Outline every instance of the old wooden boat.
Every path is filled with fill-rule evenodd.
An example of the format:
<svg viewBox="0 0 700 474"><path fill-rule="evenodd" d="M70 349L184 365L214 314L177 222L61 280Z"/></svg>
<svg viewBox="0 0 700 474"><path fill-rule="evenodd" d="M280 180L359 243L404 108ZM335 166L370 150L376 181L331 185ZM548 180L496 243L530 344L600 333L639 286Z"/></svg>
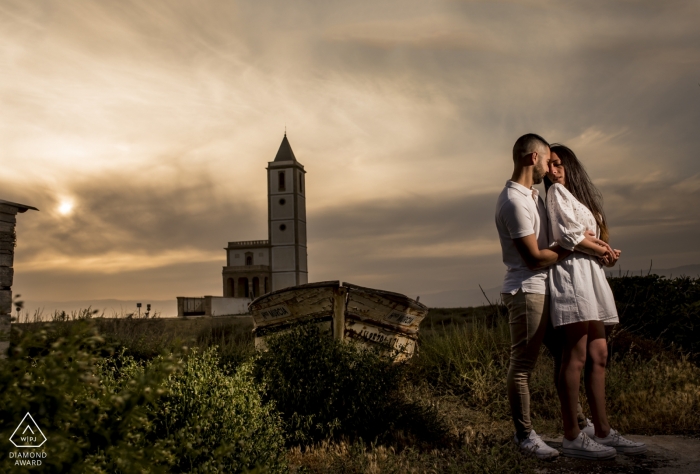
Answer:
<svg viewBox="0 0 700 474"><path fill-rule="evenodd" d="M415 352L419 326L429 309L422 304L402 294L335 281L326 281L287 288L264 295L252 301L249 308L254 320L255 345L258 350L266 349L266 339L272 335L282 333L300 324L315 324L321 328L322 333L338 340L350 341L367 348L374 348L391 356L400 361L411 357Z"/></svg>

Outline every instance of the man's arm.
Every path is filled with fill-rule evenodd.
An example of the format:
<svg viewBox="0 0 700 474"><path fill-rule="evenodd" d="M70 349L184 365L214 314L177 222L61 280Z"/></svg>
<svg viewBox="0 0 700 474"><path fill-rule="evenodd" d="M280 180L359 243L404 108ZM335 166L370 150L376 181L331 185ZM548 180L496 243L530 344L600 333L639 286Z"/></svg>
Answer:
<svg viewBox="0 0 700 474"><path fill-rule="evenodd" d="M512 239L516 248L530 270L541 270L569 256L573 252L560 247L558 244L546 249L539 249L535 234L531 234L521 238Z"/></svg>

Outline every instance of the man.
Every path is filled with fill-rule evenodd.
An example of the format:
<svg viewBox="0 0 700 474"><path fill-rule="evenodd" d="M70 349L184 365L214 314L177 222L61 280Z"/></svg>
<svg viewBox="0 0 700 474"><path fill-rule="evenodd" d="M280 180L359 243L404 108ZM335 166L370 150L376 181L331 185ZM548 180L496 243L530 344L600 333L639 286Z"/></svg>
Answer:
<svg viewBox="0 0 700 474"><path fill-rule="evenodd" d="M502 249L503 261L507 268L502 290L502 299L508 310L511 336L511 353L507 382L509 402L516 431L515 440L521 450L531 453L541 459L558 457L558 451L545 444L532 427L530 416L529 378L534 367L547 330L549 319L549 307L547 281L547 267L567 257L571 252L556 245L549 247L547 214L542 200L533 185L541 183L547 171L550 155L549 144L540 135L526 134L518 139L513 148L514 172L499 196L496 209L496 224Z"/></svg>

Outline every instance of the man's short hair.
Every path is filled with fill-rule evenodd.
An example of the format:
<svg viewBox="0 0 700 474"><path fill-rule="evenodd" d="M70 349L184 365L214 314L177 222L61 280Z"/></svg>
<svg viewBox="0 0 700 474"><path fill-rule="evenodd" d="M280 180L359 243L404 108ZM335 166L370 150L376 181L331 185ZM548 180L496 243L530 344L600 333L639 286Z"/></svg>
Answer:
<svg viewBox="0 0 700 474"><path fill-rule="evenodd" d="M544 146L548 148L550 147L549 143L545 139L538 135L533 133L528 133L517 139L513 148L513 160L516 161L528 154L537 151L538 146Z"/></svg>

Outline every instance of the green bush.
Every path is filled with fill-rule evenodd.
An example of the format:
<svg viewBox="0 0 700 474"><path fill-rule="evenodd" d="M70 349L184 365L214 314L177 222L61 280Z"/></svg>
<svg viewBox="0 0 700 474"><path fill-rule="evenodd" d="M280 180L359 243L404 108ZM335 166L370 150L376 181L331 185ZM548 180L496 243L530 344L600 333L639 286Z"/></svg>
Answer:
<svg viewBox="0 0 700 474"><path fill-rule="evenodd" d="M0 362L0 452L46 452L46 458L42 460L42 472L56 473L75 472L135 472L146 470L153 472L166 472L157 467L168 454L144 441L149 423L147 412L164 393L160 385L168 374L177 369L174 361L164 358L144 371L140 377L132 379L117 390L107 390L96 376L100 360L111 352L89 322L80 322L69 327L61 326L58 337L55 326L50 325L44 330L15 335L9 358ZM49 440L40 448L15 448L8 440L26 413L30 413ZM0 459L0 472L16 472L15 460L4 454Z"/></svg>
<svg viewBox="0 0 700 474"><path fill-rule="evenodd" d="M608 278L614 295L620 319L620 327L630 333L654 340L662 340L667 346L672 344L692 354L696 361L700 359L700 279L685 277L669 279L652 274L648 276Z"/></svg>
<svg viewBox="0 0 700 474"><path fill-rule="evenodd" d="M340 343L320 333L319 329L312 325L305 325L285 334L270 338L267 351L261 354L255 361L255 376L267 386L267 398L274 401L282 415L290 444L308 444L331 438L356 437L372 440L389 432L394 426L401 413L399 389L403 374L402 367L372 351L360 349L351 344Z"/></svg>
<svg viewBox="0 0 700 474"><path fill-rule="evenodd" d="M215 349L211 348L201 353L193 352L185 361L182 371L169 376L165 384L166 393L153 416L154 432L152 437L165 441L175 455L175 463L170 472L242 472L263 465L270 473L285 472L284 436L280 417L271 404L262 404L259 388L252 379L252 365L242 364L232 376L226 375L220 367Z"/></svg>
<svg viewBox="0 0 700 474"><path fill-rule="evenodd" d="M246 472L259 466L272 473L285 471L284 439L280 419L271 405L262 403L260 392L252 377L250 364L241 366L230 376L219 365L214 347L202 353L194 351L181 362L172 356L159 356L149 362L140 362L124 354L116 355L96 331L94 322L61 323L58 337L52 324L46 329L15 336L10 358L0 363L0 450L4 452L29 450L15 448L8 439L26 413L31 414L49 440L35 452L46 452L41 472L92 472L96 473L167 472ZM16 472L15 460L3 455L0 460L0 472Z"/></svg>

